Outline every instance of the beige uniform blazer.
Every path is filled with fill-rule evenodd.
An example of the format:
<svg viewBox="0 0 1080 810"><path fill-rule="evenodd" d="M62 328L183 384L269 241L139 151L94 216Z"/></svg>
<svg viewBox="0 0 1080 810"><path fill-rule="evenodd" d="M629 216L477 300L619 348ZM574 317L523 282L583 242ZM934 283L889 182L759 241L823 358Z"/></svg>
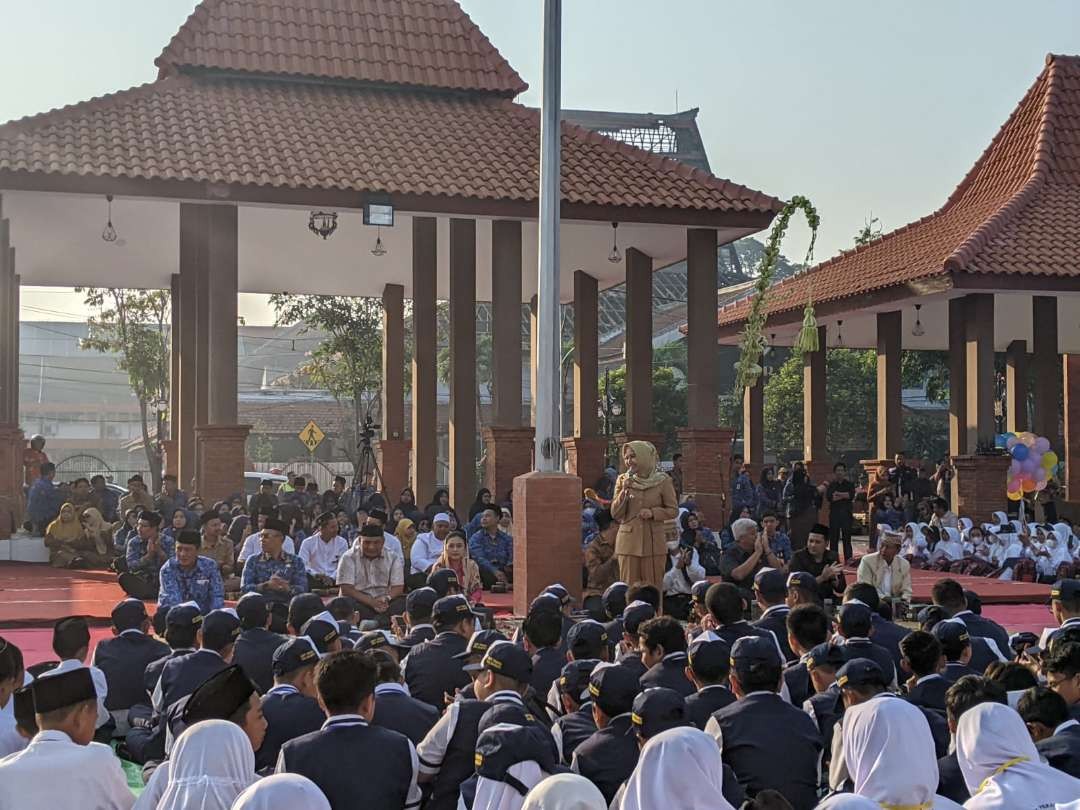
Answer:
<svg viewBox="0 0 1080 810"><path fill-rule="evenodd" d="M666 555L666 521L673 520L678 512L678 505L673 483L670 478L647 490L640 490L626 485L627 475L623 473L617 480L611 507L612 516L619 524L615 547L615 554L642 557ZM651 520L643 520L638 516L642 508L650 508L654 514Z"/></svg>

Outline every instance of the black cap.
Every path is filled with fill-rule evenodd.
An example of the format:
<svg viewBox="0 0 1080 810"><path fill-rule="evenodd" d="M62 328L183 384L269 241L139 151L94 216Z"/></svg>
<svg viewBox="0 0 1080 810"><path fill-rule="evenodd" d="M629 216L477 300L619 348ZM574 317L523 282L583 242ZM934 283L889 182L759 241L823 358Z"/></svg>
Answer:
<svg viewBox="0 0 1080 810"><path fill-rule="evenodd" d="M1051 585L1050 600L1073 600L1080 597L1080 579L1060 579Z"/></svg>
<svg viewBox="0 0 1080 810"><path fill-rule="evenodd" d="M215 519L221 519L220 513L214 510L207 510L202 513L199 519L199 525L204 526L211 521Z"/></svg>
<svg viewBox="0 0 1080 810"><path fill-rule="evenodd" d="M400 654L407 653L410 648L406 645L402 645L397 638L386 630L374 630L365 633L356 641L353 648L358 651L365 652L380 649L394 649Z"/></svg>
<svg viewBox="0 0 1080 810"><path fill-rule="evenodd" d="M283 535L288 533L289 526L287 522L273 516L268 516L264 523L263 529L279 533Z"/></svg>
<svg viewBox="0 0 1080 810"><path fill-rule="evenodd" d="M481 668L510 678L520 683L526 683L531 680L533 669L531 657L524 649L508 641L499 641L489 647L481 662Z"/></svg>
<svg viewBox="0 0 1080 810"><path fill-rule="evenodd" d="M881 667L874 661L864 658L856 658L849 661L836 672L836 682L839 687L858 687L870 685L887 686L886 677Z"/></svg>
<svg viewBox="0 0 1080 810"><path fill-rule="evenodd" d="M366 524L361 527L359 534L361 537L376 538L385 538L385 533L383 529L372 524Z"/></svg>
<svg viewBox="0 0 1080 810"><path fill-rule="evenodd" d="M251 592L243 595L236 604L236 613L244 624L261 627L265 625L269 612L269 605L266 599L262 594Z"/></svg>
<svg viewBox="0 0 1080 810"><path fill-rule="evenodd" d="M453 570L446 568L434 571L429 575L426 583L428 587L432 588L440 599L448 595L450 587L460 588L460 584L456 574Z"/></svg>
<svg viewBox="0 0 1080 810"><path fill-rule="evenodd" d="M512 767L523 762L535 761L542 772L551 773L557 770L556 752L549 733L532 723L523 725L511 725L501 724L490 727L481 732L477 739L474 762L477 775L489 780L509 783L520 793L521 783L508 773Z"/></svg>
<svg viewBox="0 0 1080 810"><path fill-rule="evenodd" d="M787 577L786 584L786 588L798 587L813 592L817 591L817 581L812 573L804 571L791 572Z"/></svg>
<svg viewBox="0 0 1080 810"><path fill-rule="evenodd" d="M648 739L668 729L690 725L687 715L685 698L678 692L667 687L654 687L639 693L633 702L631 720L639 736Z"/></svg>
<svg viewBox="0 0 1080 810"><path fill-rule="evenodd" d="M160 526L163 520L161 515L157 512L143 509L138 516L138 520L147 522L150 526Z"/></svg>
<svg viewBox="0 0 1080 810"><path fill-rule="evenodd" d="M937 623L933 628L931 632L938 640L944 644L949 643L961 643L970 641L970 635L967 626L963 621L957 620L944 620Z"/></svg>
<svg viewBox="0 0 1080 810"><path fill-rule="evenodd" d="M691 587L691 601L695 604L700 605L704 605L705 601L705 595L712 583L707 579L696 581Z"/></svg>
<svg viewBox="0 0 1080 810"><path fill-rule="evenodd" d="M230 643L234 642L241 632L240 620L232 609L218 609L209 612L204 619L202 628L203 640L203 645L212 649L218 650Z"/></svg>
<svg viewBox="0 0 1080 810"><path fill-rule="evenodd" d="M328 611L324 611L306 621L301 629L301 634L310 638L321 655L329 652L329 648L340 636L340 631L336 620Z"/></svg>
<svg viewBox="0 0 1080 810"><path fill-rule="evenodd" d="M96 698L96 692L90 669L83 666L53 675L44 673L31 683L34 711L38 714L43 714Z"/></svg>
<svg viewBox="0 0 1080 810"><path fill-rule="evenodd" d="M476 616L464 595L459 594L442 597L433 606L432 614L434 621L441 626L452 626L467 618Z"/></svg>
<svg viewBox="0 0 1080 810"><path fill-rule="evenodd" d="M532 600L528 608L528 614L530 615L538 611L547 611L557 613L561 613L563 604L558 595L548 592L543 592Z"/></svg>
<svg viewBox="0 0 1080 810"><path fill-rule="evenodd" d="M808 533L809 534L818 534L828 539L829 533L829 528L823 524L817 523L812 526Z"/></svg>
<svg viewBox="0 0 1080 810"><path fill-rule="evenodd" d="M406 611L412 615L419 615L425 617L429 617L435 603L438 599L439 595L434 588L425 586L412 591L408 595L406 599Z"/></svg>
<svg viewBox="0 0 1080 810"><path fill-rule="evenodd" d="M561 671L560 676L556 681L556 685L559 692L571 695L577 701L589 700L588 689L589 679L593 670L600 662L596 659L577 659L566 664Z"/></svg>
<svg viewBox="0 0 1080 810"><path fill-rule="evenodd" d="M711 631L705 631L696 637L688 646L688 664L695 674L710 680L715 680L718 675L722 676L730 667L730 647L728 643Z"/></svg>
<svg viewBox="0 0 1080 810"><path fill-rule="evenodd" d="M754 578L754 588L759 591L766 599L781 599L785 596L787 587L787 576L781 569L763 568L757 572Z"/></svg>
<svg viewBox="0 0 1080 810"><path fill-rule="evenodd" d="M1039 640L1039 636L1031 632L1019 632L1009 635L1009 647L1018 654L1032 647L1038 647Z"/></svg>
<svg viewBox="0 0 1080 810"><path fill-rule="evenodd" d="M732 646L730 664L737 672L753 674L758 667L768 664L781 665L780 654L774 639L761 636L744 636L736 640Z"/></svg>
<svg viewBox="0 0 1080 810"><path fill-rule="evenodd" d="M201 547L201 534L194 530L184 529L177 533L174 543L188 545L196 547ZM212 514L216 517L216 513L203 513L206 514Z"/></svg>
<svg viewBox="0 0 1080 810"><path fill-rule="evenodd" d="M117 630L122 631L129 629L139 629L147 617L146 606L140 599L128 598L119 602L113 609L111 613L111 620L113 625Z"/></svg>
<svg viewBox="0 0 1080 810"><path fill-rule="evenodd" d="M806 668L811 669L821 666L831 667L834 671L843 667L847 659L846 653L842 645L827 642L814 646L809 652L806 659Z"/></svg>
<svg viewBox="0 0 1080 810"><path fill-rule="evenodd" d="M270 487L274 486L275 482L271 479L260 479L260 487L265 487L269 486Z"/></svg>
<svg viewBox="0 0 1080 810"><path fill-rule="evenodd" d="M14 691L12 698L13 708L13 715L17 725L25 731L36 734L38 730L35 717L35 711L32 686L24 686Z"/></svg>
<svg viewBox="0 0 1080 810"><path fill-rule="evenodd" d="M601 665L595 667L588 681L588 691L596 705L608 716L612 717L630 712L635 698L640 689L637 675L630 668L618 665Z"/></svg>
<svg viewBox="0 0 1080 810"><path fill-rule="evenodd" d="M916 620L925 631L931 628L948 617L944 610L940 607L935 605L930 605L921 609L917 615Z"/></svg>
<svg viewBox="0 0 1080 810"><path fill-rule="evenodd" d="M187 726L204 720L213 719L227 720L248 703L251 696L258 690L239 665L232 665L213 675L205 681L192 693L183 710L182 719Z"/></svg>
<svg viewBox="0 0 1080 810"><path fill-rule="evenodd" d="M636 635L639 627L642 623L655 617L656 612L652 605L645 602L637 601L628 605L623 614L623 624L624 632L631 635Z"/></svg>
<svg viewBox="0 0 1080 810"><path fill-rule="evenodd" d="M473 633L464 651L453 656L457 660L465 660L472 656L483 656L491 645L499 641L507 641L506 636L497 630L488 630L484 629ZM480 669L480 662L463 667L467 671Z"/></svg>
<svg viewBox="0 0 1080 810"><path fill-rule="evenodd" d="M559 600L562 606L569 605L572 601L571 593L562 585L557 583L548 586L543 589L542 593L550 594L556 596Z"/></svg>
<svg viewBox="0 0 1080 810"><path fill-rule="evenodd" d="M385 524L388 519L388 515L385 510L376 507L369 510L368 512L368 516L384 523Z"/></svg>
<svg viewBox="0 0 1080 810"><path fill-rule="evenodd" d="M608 637L605 627L600 623L591 619L587 619L573 625L568 630L566 638L567 649L577 657L584 656L599 650L608 643Z"/></svg>
<svg viewBox="0 0 1080 810"><path fill-rule="evenodd" d="M841 631L846 631L853 625L870 623L872 620L872 612L870 608L861 602L849 601L842 605L838 614L838 625Z"/></svg>
<svg viewBox="0 0 1080 810"><path fill-rule="evenodd" d="M524 726L531 723L538 723L537 718L533 715L522 705L516 702L506 701L501 701L494 704L481 715L477 731L481 733L487 729L500 724L509 724L517 726Z"/></svg>
<svg viewBox="0 0 1080 810"><path fill-rule="evenodd" d="M623 612L626 606L626 597L629 587L626 583L619 581L609 586L603 593L601 597L602 605L606 614L612 617L620 616Z"/></svg>
<svg viewBox="0 0 1080 810"><path fill-rule="evenodd" d="M302 667L316 664L319 659L319 655L312 642L307 637L296 637L287 641L276 648L272 657L272 671L275 676L281 676L286 675Z"/></svg>
<svg viewBox="0 0 1080 810"><path fill-rule="evenodd" d="M166 626L197 628L204 620L197 602L186 602L170 607L166 616Z"/></svg>

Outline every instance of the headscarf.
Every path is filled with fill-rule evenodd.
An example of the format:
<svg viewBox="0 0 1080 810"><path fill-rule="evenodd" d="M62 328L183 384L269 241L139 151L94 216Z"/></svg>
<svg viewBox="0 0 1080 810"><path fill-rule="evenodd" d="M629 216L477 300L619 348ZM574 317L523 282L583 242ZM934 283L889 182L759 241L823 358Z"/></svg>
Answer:
<svg viewBox="0 0 1080 810"><path fill-rule="evenodd" d="M628 446L633 451L638 464L638 474L632 474L627 471L626 476L628 485L637 490L645 490L652 489L668 479L667 475L658 469L658 454L654 445L646 441L637 440L626 442L620 450L620 456Z"/></svg>
<svg viewBox="0 0 1080 810"><path fill-rule="evenodd" d="M936 556L940 557L942 556L947 557L950 561L954 561L962 559L964 555L963 543L960 533L957 529L949 527L943 527L941 531L943 536L941 540L935 548Z"/></svg>
<svg viewBox="0 0 1080 810"><path fill-rule="evenodd" d="M69 502L62 505L57 517L47 527L46 534L57 540L64 542L72 542L79 539L83 536L83 528L77 517L77 512L73 504ZM70 519L64 520L65 510L71 514Z"/></svg>
<svg viewBox="0 0 1080 810"><path fill-rule="evenodd" d="M307 777L292 773L278 773L257 781L240 794L230 809L233 810L318 810L331 810L331 805L319 787Z"/></svg>
<svg viewBox="0 0 1080 810"><path fill-rule="evenodd" d="M238 725L224 720L211 719L199 722L186 729L175 742L168 764L168 784L155 810L229 810L237 796L256 780L254 755L249 738Z"/></svg>
<svg viewBox="0 0 1080 810"><path fill-rule="evenodd" d="M468 517L470 521L478 514L488 508L494 507L494 503L485 503L482 496L486 495L491 496L490 490L486 488L482 488L477 491L475 499L470 507Z"/></svg>
<svg viewBox="0 0 1080 810"><path fill-rule="evenodd" d="M528 793L521 810L607 810L608 805L599 789L589 780L577 774L569 773L550 776L537 785Z"/></svg>
<svg viewBox="0 0 1080 810"><path fill-rule="evenodd" d="M720 749L712 737L693 727L677 727L663 732L649 739L641 752L639 760L627 783L620 810L654 810L667 807L683 810L734 810L722 794L723 766Z"/></svg>
<svg viewBox="0 0 1080 810"><path fill-rule="evenodd" d="M476 793L472 805L472 810L522 810L525 799L516 788L505 782L481 776L477 779ZM542 782L548 776L534 760L528 760L511 765L507 770L507 774L529 789Z"/></svg>
<svg viewBox="0 0 1080 810"><path fill-rule="evenodd" d="M407 560L411 553L411 548L416 538L416 534L410 539L405 536L404 531L410 527L414 526L414 522L409 518L403 518L397 522L394 534L401 543L402 548Z"/></svg>
<svg viewBox="0 0 1080 810"><path fill-rule="evenodd" d="M845 711L843 726L843 744L845 764L853 782L853 792L877 802L884 808L918 808L925 810L932 808L957 808L957 804L935 795L939 779L934 743L927 720L920 709L903 699L885 695L872 698Z"/></svg>
<svg viewBox="0 0 1080 810"><path fill-rule="evenodd" d="M828 797L816 806L815 810L881 810L881 805L857 794L845 793L839 793Z"/></svg>
<svg viewBox="0 0 1080 810"><path fill-rule="evenodd" d="M1030 810L1073 801L1080 795L1080 780L1043 763L1020 715L1006 705L986 703L970 709L961 716L956 733L956 750L958 763L971 797L964 806L970 810Z"/></svg>

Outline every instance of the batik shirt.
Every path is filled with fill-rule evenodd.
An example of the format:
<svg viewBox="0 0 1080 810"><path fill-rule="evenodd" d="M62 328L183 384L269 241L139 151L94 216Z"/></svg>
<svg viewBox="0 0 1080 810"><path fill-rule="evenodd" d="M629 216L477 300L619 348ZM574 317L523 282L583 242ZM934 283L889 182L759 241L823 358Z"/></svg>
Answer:
<svg viewBox="0 0 1080 810"><path fill-rule="evenodd" d="M186 571L175 558L170 558L161 569L158 603L159 610L190 601L197 603L202 614L224 607L224 594L223 583L217 563L211 558L198 556L194 567Z"/></svg>
<svg viewBox="0 0 1080 810"><path fill-rule="evenodd" d="M276 575L288 582L290 586L290 596L294 596L308 591L307 575L304 564L299 557L283 551L280 559L271 558L263 552L250 558L245 562L242 578L242 589L244 593L257 591L263 593L258 587Z"/></svg>
<svg viewBox="0 0 1080 810"><path fill-rule="evenodd" d="M140 562L147 552L148 543L135 532L131 536L127 542L126 559L129 571L141 573L154 574L163 566L153 567L152 563L144 564ZM163 533L159 535L160 547L165 553L167 562L175 557L175 541L171 535Z"/></svg>

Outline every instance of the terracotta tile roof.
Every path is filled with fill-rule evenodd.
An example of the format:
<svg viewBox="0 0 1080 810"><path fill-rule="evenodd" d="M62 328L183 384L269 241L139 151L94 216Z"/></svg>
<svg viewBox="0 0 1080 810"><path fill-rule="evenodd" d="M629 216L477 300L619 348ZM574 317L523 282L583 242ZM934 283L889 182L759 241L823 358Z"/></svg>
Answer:
<svg viewBox="0 0 1080 810"><path fill-rule="evenodd" d="M155 62L162 75L201 70L284 75L491 93L514 97L528 86L454 0L202 0Z"/></svg>
<svg viewBox="0 0 1080 810"><path fill-rule="evenodd" d="M769 315L803 308L811 290L815 302L833 301L933 276L966 273L1080 277L1075 259L1080 247L1080 66L1080 57L1050 55L1041 74L963 181L939 210L866 246L851 250L775 286L770 293ZM719 311L720 325L740 323L749 309L748 298Z"/></svg>
<svg viewBox="0 0 1080 810"><path fill-rule="evenodd" d="M538 185L539 113L507 99L373 88L355 85L270 81L256 79L174 76L143 86L0 126L0 172L154 180L186 180L256 187L366 191L483 200L536 201ZM776 198L563 122L563 192L566 203L769 215L781 207Z"/></svg>

